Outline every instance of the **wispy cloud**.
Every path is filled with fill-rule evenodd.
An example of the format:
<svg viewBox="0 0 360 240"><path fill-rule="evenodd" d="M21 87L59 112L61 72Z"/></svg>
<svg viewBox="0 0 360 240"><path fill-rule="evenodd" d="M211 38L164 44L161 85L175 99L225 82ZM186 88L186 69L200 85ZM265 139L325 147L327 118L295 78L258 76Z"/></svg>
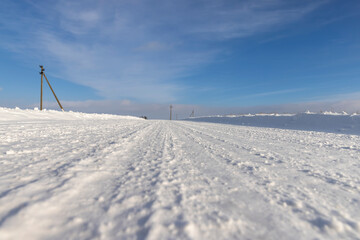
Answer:
<svg viewBox="0 0 360 240"><path fill-rule="evenodd" d="M337 94L322 96L320 96L312 98L312 101L321 102L333 102L350 101L348 100L352 101L358 99L360 99L360 92L349 92L347 93Z"/></svg>
<svg viewBox="0 0 360 240"><path fill-rule="evenodd" d="M305 88L298 88L294 89L288 89L275 91L265 92L249 95L243 96L246 97L262 97L266 96L279 95L291 93L298 92L306 90Z"/></svg>
<svg viewBox="0 0 360 240"><path fill-rule="evenodd" d="M2 0L0 10L1 28L9 32L0 42L0 46L23 56L25 60L43 64L52 70L53 74L73 82L94 88L103 97L109 99L129 99L142 101L167 102L176 100L186 86L179 83L178 79L190 75L197 69L217 60L225 50L205 43L249 36L267 31L271 31L302 18L326 2L305 0L300 5L283 0L237 1L189 1L114 1L83 1L57 0L56 2L27 0L21 3L8 0Z"/></svg>
<svg viewBox="0 0 360 240"><path fill-rule="evenodd" d="M302 1L300 5L293 2L278 0L261 0L259 1L242 1L235 4L228 4L232 1L225 1L221 2L217 1L210 1L206 8L199 11L196 19L204 19L198 21L197 24L192 24L190 28L191 32L204 35L210 38L220 39L226 39L246 37L262 32L272 31L283 26L303 18L307 14L313 11L328 1Z"/></svg>
<svg viewBox="0 0 360 240"><path fill-rule="evenodd" d="M261 98L278 95L280 96L287 95L292 93L301 92L307 90L306 88L295 88L293 89L284 89L275 91L271 91L263 92L252 94L246 94L232 98L231 99L232 101L236 101L244 99L250 99Z"/></svg>

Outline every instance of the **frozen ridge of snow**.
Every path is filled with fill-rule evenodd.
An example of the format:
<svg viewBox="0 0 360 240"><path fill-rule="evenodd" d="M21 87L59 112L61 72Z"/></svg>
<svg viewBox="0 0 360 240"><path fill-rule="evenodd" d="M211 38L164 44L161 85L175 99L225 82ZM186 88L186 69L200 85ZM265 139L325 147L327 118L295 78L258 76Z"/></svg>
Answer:
<svg viewBox="0 0 360 240"><path fill-rule="evenodd" d="M123 118L132 119L140 119L135 117L129 116L123 116L107 114L102 114L90 113L92 114L77 112L67 111L45 110L41 111L36 108L34 110L28 109L23 109L17 108L13 109L0 107L0 122L9 121L36 121L59 120L87 120L91 119L95 120L116 119L125 119Z"/></svg>
<svg viewBox="0 0 360 240"><path fill-rule="evenodd" d="M261 127L288 129L298 130L317 131L334 133L353 134L360 135L360 115L356 114L348 114L344 112L340 113L330 112L317 113L305 112L307 113L293 114L257 114L235 115L221 115L189 118L188 121L205 122L238 125Z"/></svg>
<svg viewBox="0 0 360 240"><path fill-rule="evenodd" d="M208 123L204 122L146 120L119 117L110 119L98 118L59 120L60 115L50 115L55 121L42 121L36 116L37 112L13 110L24 115L15 117L11 110L0 110L2 119L8 119L0 123L0 240L28 239L230 239L360 239L360 136L354 135ZM19 121L19 119L36 119L29 121Z"/></svg>

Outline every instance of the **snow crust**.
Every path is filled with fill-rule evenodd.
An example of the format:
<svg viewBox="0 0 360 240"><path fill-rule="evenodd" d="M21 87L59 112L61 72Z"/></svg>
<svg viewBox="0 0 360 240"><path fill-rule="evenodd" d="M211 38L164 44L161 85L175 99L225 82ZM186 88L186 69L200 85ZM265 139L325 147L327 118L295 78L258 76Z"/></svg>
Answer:
<svg viewBox="0 0 360 240"><path fill-rule="evenodd" d="M267 128L185 121L150 121L128 117L66 113L45 111L1 109L0 136L0 239L320 239L360 239L360 136L355 135ZM44 122L42 116L48 116Z"/></svg>
<svg viewBox="0 0 360 240"><path fill-rule="evenodd" d="M186 119L187 120L201 122L207 122L227 124L249 126L264 127L299 130L316 131L336 133L353 134L360 135L360 115L354 114L348 114L344 112L340 113L329 112L317 113L305 112L307 113L291 114L258 114L234 115L197 117Z"/></svg>

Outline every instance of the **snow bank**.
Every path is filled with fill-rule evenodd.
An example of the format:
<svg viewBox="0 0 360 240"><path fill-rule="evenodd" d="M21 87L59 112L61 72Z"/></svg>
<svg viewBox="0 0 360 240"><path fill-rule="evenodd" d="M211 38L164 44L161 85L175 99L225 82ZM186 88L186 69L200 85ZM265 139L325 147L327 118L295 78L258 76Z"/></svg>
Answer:
<svg viewBox="0 0 360 240"><path fill-rule="evenodd" d="M140 119L140 118L129 116L123 116L107 114L92 114L76 112L69 111L69 112L65 111L65 112L53 110L45 110L41 111L36 108L34 110L26 109L25 110L18 108L13 109L0 107L0 122L17 121L15 122L30 121L37 121L60 120L95 120L118 119Z"/></svg>
<svg viewBox="0 0 360 240"><path fill-rule="evenodd" d="M306 113L294 114L259 114L237 115L198 117L186 119L190 121L205 122L239 125L262 127L279 128L285 129L302 130L324 132L339 133L360 135L360 115L354 114L350 115L344 112L342 113L325 112L320 114L307 112Z"/></svg>

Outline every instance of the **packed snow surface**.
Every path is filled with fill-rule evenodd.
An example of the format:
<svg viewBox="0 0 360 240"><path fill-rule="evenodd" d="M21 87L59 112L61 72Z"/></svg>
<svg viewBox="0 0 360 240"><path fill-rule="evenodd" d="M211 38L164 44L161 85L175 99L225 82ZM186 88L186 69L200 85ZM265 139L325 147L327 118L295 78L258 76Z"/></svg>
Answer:
<svg viewBox="0 0 360 240"><path fill-rule="evenodd" d="M144 120L130 117L91 115L87 114L0 109L0 239L360 239L360 136L355 135L244 126L185 121L160 121Z"/></svg>

